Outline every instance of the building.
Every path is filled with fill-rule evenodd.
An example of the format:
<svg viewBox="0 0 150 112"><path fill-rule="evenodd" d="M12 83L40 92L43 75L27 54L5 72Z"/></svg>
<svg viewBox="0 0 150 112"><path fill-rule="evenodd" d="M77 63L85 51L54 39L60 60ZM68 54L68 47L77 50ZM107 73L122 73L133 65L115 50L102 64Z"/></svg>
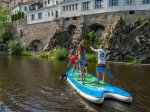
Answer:
<svg viewBox="0 0 150 112"><path fill-rule="evenodd" d="M39 23L39 22L52 21L57 18L65 18L74 17L82 15L88 15L102 13L122 11L129 11L130 14L134 14L136 10L150 10L150 0L43 0L43 8L39 10L36 10L27 14L28 18L27 20L28 24Z"/></svg>
<svg viewBox="0 0 150 112"><path fill-rule="evenodd" d="M50 21L54 21L52 20L57 19L59 18L60 10L60 5L59 7L60 2L64 1L62 0L43 0L43 8L37 10L31 11L27 13L27 23L30 24L45 22Z"/></svg>
<svg viewBox="0 0 150 112"><path fill-rule="evenodd" d="M9 6L9 4L10 0L0 0L0 3L2 3L3 9L7 9Z"/></svg>
<svg viewBox="0 0 150 112"><path fill-rule="evenodd" d="M39 0L11 0L10 4L9 2L10 7L12 7L13 8L19 4L24 3L32 2L41 1Z"/></svg>
<svg viewBox="0 0 150 112"><path fill-rule="evenodd" d="M141 10L150 10L150 0L43 0L39 3L41 3L41 7L39 4L32 5L34 4L28 4L28 6L27 6L23 3L22 5L18 5L20 6L20 10L19 11L23 12L24 11L27 16L27 22L28 24L32 24L50 21L52 21L56 19L65 18L71 18L71 17L75 18L82 15L89 15L96 14L113 12L128 11L130 15L131 14L134 14L136 11ZM13 13L18 12L18 7L15 7ZM19 0L21 1L23 1L23 0ZM33 9L35 10L30 10Z"/></svg>
<svg viewBox="0 0 150 112"><path fill-rule="evenodd" d="M25 15L30 11L36 10L42 8L42 5L40 3L36 3L31 1L32 2L29 2L21 3L17 5L12 9L11 14L14 15L12 14L17 14L19 12L23 12Z"/></svg>

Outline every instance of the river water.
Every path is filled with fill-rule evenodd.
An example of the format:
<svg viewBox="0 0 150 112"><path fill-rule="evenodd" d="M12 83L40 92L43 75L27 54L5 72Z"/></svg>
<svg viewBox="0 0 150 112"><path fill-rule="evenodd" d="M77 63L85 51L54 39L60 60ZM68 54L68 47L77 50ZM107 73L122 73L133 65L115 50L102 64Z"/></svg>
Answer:
<svg viewBox="0 0 150 112"><path fill-rule="evenodd" d="M66 72L66 67L67 61L49 61L33 57L21 57L1 56L0 59L0 112L12 112L10 111L19 112L150 112L150 66L146 65L134 65L112 64L108 64L113 74L114 78L110 79L106 75L106 81L112 84L122 88L129 92L133 95L133 103L126 103L111 99L106 99L103 104L99 105L94 104L84 99L78 94L76 92L68 83L63 82L59 80L60 76ZM95 67L96 63L90 63L88 69L90 73L95 74Z"/></svg>

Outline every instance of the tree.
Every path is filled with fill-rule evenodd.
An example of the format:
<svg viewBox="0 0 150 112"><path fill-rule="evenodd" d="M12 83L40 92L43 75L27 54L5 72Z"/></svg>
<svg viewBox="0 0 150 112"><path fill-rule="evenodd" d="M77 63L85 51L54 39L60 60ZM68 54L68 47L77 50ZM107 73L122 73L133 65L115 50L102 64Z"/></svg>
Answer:
<svg viewBox="0 0 150 112"><path fill-rule="evenodd" d="M9 9L4 10L2 5L0 2L0 43L7 43L7 40L8 42L11 38L12 37L11 32L9 28L9 15L8 17L9 13Z"/></svg>

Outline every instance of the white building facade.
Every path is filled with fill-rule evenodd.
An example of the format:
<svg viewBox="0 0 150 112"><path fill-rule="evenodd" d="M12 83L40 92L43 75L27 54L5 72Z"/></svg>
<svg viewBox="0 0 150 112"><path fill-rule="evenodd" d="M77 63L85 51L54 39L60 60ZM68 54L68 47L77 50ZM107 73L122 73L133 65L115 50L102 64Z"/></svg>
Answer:
<svg viewBox="0 0 150 112"><path fill-rule="evenodd" d="M150 10L150 0L43 0L43 8L29 12L27 14L27 23L29 24L42 23L40 22L52 21L55 19L63 18L76 17L82 15L89 15L94 14L111 12L124 11L129 11L129 13L134 13L135 11L142 10Z"/></svg>
<svg viewBox="0 0 150 112"><path fill-rule="evenodd" d="M14 15L12 14L17 14L19 12L23 12L25 15L29 12L30 6L32 3L31 2L29 3L21 3L17 5L12 9L11 14Z"/></svg>

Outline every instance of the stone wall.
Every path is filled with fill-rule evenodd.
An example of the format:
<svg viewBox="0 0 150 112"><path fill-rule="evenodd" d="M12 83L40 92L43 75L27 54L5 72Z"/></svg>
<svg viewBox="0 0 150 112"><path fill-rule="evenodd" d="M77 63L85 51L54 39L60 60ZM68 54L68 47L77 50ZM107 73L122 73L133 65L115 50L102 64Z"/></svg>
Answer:
<svg viewBox="0 0 150 112"><path fill-rule="evenodd" d="M28 48L32 42L36 40L40 41L42 44L44 50L44 45L45 47L47 43L52 36L53 38L53 35L57 32L55 31L59 30L59 26L58 26L56 21L52 22L38 23L40 24L27 25L25 21L26 20L21 20L14 22L12 26L13 26L12 29L13 29L14 39L20 43L22 44L20 45L26 45Z"/></svg>
<svg viewBox="0 0 150 112"><path fill-rule="evenodd" d="M14 37L17 41L23 45L30 46L31 43L33 43L33 41L37 40L41 41L43 48L43 50L51 50L49 49L54 47L49 44L52 44L51 40L52 41L56 40L56 38L55 34L58 36L59 31L62 35L62 32L65 32L63 36L60 38L59 39L60 41L58 42L63 42L60 40L66 40L66 38L71 40L72 41L68 41L71 45L74 41L75 40L80 41L89 27L90 26L94 24L98 24L104 27L106 30L113 22L114 21L121 16L124 17L127 24L129 23L137 17L139 16L139 17L143 19L144 18L149 17L150 13L150 11L135 11L135 13L133 14L129 14L129 11L124 11L126 12L120 12L106 13L90 15L83 15L79 17L64 18L58 19L52 22L48 22L30 25L28 25L26 24L26 20L17 21L12 24L12 26ZM77 31L76 32L72 37L68 38L67 36L68 36L66 32L64 31L67 31L70 25L73 25L77 27ZM59 45L64 44L62 43L58 43ZM105 34L105 30L103 31ZM56 45L56 44L57 43L53 44ZM53 38L54 36L55 38Z"/></svg>

